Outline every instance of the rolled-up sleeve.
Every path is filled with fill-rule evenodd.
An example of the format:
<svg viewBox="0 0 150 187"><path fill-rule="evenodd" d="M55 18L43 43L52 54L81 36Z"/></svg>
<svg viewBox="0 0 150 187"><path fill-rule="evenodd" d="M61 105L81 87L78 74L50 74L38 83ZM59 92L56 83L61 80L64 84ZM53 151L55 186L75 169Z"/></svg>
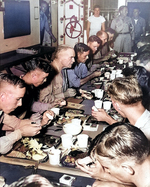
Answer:
<svg viewBox="0 0 150 187"><path fill-rule="evenodd" d="M13 131L18 128L21 122L22 121L15 116L13 116L6 114L4 114L3 125L4 123L2 130L9 131Z"/></svg>
<svg viewBox="0 0 150 187"><path fill-rule="evenodd" d="M20 139L22 138L22 136L20 130L18 129L19 130L14 130L16 131L9 133L11 134L5 135L7 136L0 137L0 154L5 154L12 149L14 143Z"/></svg>

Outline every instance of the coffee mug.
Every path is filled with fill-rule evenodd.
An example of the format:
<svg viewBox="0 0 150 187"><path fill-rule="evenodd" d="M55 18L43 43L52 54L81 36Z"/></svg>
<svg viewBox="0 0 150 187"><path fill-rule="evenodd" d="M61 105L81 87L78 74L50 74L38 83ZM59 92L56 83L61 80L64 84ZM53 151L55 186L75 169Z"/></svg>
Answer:
<svg viewBox="0 0 150 187"><path fill-rule="evenodd" d="M72 135L70 134L63 134L62 136L61 134L62 146L65 148L71 148L72 144Z"/></svg>
<svg viewBox="0 0 150 187"><path fill-rule="evenodd" d="M88 144L88 135L86 134L81 134L77 136L78 144L79 147L82 148L87 148Z"/></svg>
<svg viewBox="0 0 150 187"><path fill-rule="evenodd" d="M61 151L58 149L53 149L55 150L51 150L49 153L49 163L52 165L59 165L60 163L60 157Z"/></svg>

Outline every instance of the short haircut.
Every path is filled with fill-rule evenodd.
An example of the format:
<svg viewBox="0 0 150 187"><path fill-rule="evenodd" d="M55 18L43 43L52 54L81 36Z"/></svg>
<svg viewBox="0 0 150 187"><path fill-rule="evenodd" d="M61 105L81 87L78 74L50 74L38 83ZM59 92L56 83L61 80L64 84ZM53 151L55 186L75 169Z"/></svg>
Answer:
<svg viewBox="0 0 150 187"><path fill-rule="evenodd" d="M19 86L19 88L23 88L27 86L26 85L24 81L18 77L12 74L2 73L0 73L0 85L3 83L7 83L12 85L15 86Z"/></svg>
<svg viewBox="0 0 150 187"><path fill-rule="evenodd" d="M93 9L99 8L100 10L100 6L98 5L94 5Z"/></svg>
<svg viewBox="0 0 150 187"><path fill-rule="evenodd" d="M128 77L121 77L114 79L110 85L108 86L107 91L108 94L117 101L118 101L124 104L134 104L140 101L142 101L142 98L143 96L141 88L136 78L137 77L130 76Z"/></svg>
<svg viewBox="0 0 150 187"><path fill-rule="evenodd" d="M140 47L137 51L137 56L135 56L134 60L138 59L139 57L140 56L144 53L150 53L150 44L147 44L146 42L146 44Z"/></svg>
<svg viewBox="0 0 150 187"><path fill-rule="evenodd" d="M150 61L150 52L146 51L148 52L144 52L140 54L139 54L136 60L139 60L141 65L142 63L145 67ZM149 46L150 46L150 45L149 44Z"/></svg>
<svg viewBox="0 0 150 187"><path fill-rule="evenodd" d="M104 31L101 30L97 32L96 35L98 37L102 36L102 35L106 34L108 38L108 34Z"/></svg>
<svg viewBox="0 0 150 187"><path fill-rule="evenodd" d="M52 60L56 59L54 58L58 59L59 53L63 51L67 51L68 49L72 49L73 51L73 48L71 46L67 45L59 45L55 50L52 56Z"/></svg>
<svg viewBox="0 0 150 187"><path fill-rule="evenodd" d="M125 8L127 8L127 6L120 6L119 8L119 12L120 12Z"/></svg>
<svg viewBox="0 0 150 187"><path fill-rule="evenodd" d="M149 142L148 140L142 131L138 128L128 123L124 123L120 122L121 123L116 123L107 127L103 132L96 137L93 141L95 141L95 147L94 145L92 152L91 150L91 155L95 156L96 155L104 157L106 157L112 160L125 159L131 160L138 164L141 164L149 155L150 151Z"/></svg>
<svg viewBox="0 0 150 187"><path fill-rule="evenodd" d="M108 32L112 34L116 34L116 31L115 30L111 28L108 28L104 31L107 32Z"/></svg>
<svg viewBox="0 0 150 187"><path fill-rule="evenodd" d="M13 183L8 186L10 187L44 187L42 186L47 187L53 187L53 186L46 178L41 176L42 175L35 174L31 174L33 175L28 175L30 176L20 178L18 181L14 182Z"/></svg>
<svg viewBox="0 0 150 187"><path fill-rule="evenodd" d="M82 53L85 52L90 51L89 45L88 47L86 44L82 43L77 43L74 47L75 55L75 59L79 58L78 57L78 53Z"/></svg>
<svg viewBox="0 0 150 187"><path fill-rule="evenodd" d="M133 12L135 10L139 10L140 13L140 7L133 7Z"/></svg>
<svg viewBox="0 0 150 187"><path fill-rule="evenodd" d="M40 7L42 3L43 4L47 4L46 5L48 8L48 3L46 1L42 0L40 2Z"/></svg>
<svg viewBox="0 0 150 187"><path fill-rule="evenodd" d="M34 58L22 64L26 71L28 72L32 71L36 69L39 69L46 73L49 73L51 69L51 68L50 64L43 59L39 58Z"/></svg>
<svg viewBox="0 0 150 187"><path fill-rule="evenodd" d="M77 43L74 47L75 52L80 52L81 53L89 51L90 49L86 44L82 43Z"/></svg>
<svg viewBox="0 0 150 187"><path fill-rule="evenodd" d="M99 37L95 35L91 35L88 39L87 43L92 42L96 42L101 45L102 42Z"/></svg>

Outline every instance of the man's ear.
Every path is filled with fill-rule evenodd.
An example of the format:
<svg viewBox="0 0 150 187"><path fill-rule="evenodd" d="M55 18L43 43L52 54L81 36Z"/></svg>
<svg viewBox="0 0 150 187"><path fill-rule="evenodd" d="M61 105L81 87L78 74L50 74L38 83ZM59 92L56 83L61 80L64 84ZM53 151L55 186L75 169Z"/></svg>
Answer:
<svg viewBox="0 0 150 187"><path fill-rule="evenodd" d="M78 52L77 55L78 59L80 56L80 52Z"/></svg>
<svg viewBox="0 0 150 187"><path fill-rule="evenodd" d="M134 175L135 172L133 168L130 166L126 164L122 164L122 167L124 171L131 175Z"/></svg>
<svg viewBox="0 0 150 187"><path fill-rule="evenodd" d="M5 100L6 96L5 92L1 92L0 95L0 100L3 101Z"/></svg>
<svg viewBox="0 0 150 187"><path fill-rule="evenodd" d="M119 103L116 102L116 106L118 110L121 110Z"/></svg>
<svg viewBox="0 0 150 187"><path fill-rule="evenodd" d="M119 104L120 103L115 102L117 101L112 100L113 105L116 110L121 110Z"/></svg>

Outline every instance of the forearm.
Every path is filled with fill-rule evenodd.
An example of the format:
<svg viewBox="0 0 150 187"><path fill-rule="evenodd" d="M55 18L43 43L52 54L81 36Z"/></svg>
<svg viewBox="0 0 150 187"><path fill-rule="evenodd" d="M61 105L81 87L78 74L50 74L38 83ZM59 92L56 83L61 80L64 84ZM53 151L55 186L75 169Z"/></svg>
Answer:
<svg viewBox="0 0 150 187"><path fill-rule="evenodd" d="M103 23L102 24L101 30L104 31L105 31L105 22Z"/></svg>
<svg viewBox="0 0 150 187"><path fill-rule="evenodd" d="M94 74L93 73L88 76L82 79L80 79L80 86L84 84L90 80L94 78Z"/></svg>
<svg viewBox="0 0 150 187"><path fill-rule="evenodd" d="M16 131L12 132L9 134L0 138L0 152L1 154L5 154L12 149L14 143L20 139L21 139L22 136L20 130L14 130Z"/></svg>
<svg viewBox="0 0 150 187"><path fill-rule="evenodd" d="M87 35L87 42L89 38L90 26L90 22L88 20L87 25L86 33Z"/></svg>
<svg viewBox="0 0 150 187"><path fill-rule="evenodd" d="M112 118L112 117L107 114L105 120L109 125L113 125L111 124L118 122Z"/></svg>
<svg viewBox="0 0 150 187"><path fill-rule="evenodd" d="M89 30L86 30L87 38L87 42L89 38Z"/></svg>
<svg viewBox="0 0 150 187"><path fill-rule="evenodd" d="M39 112L41 114L45 111L50 109L54 106L53 105L49 103L35 102L34 102L31 109L33 112Z"/></svg>
<svg viewBox="0 0 150 187"><path fill-rule="evenodd" d="M93 64L99 64L104 62L105 61L109 60L111 56L111 52L108 52L105 56L101 56L101 57L97 59L93 59Z"/></svg>
<svg viewBox="0 0 150 187"><path fill-rule="evenodd" d="M6 114L4 114L4 118L3 122L4 124L2 130L7 131L13 131L19 127L21 120L16 117L17 116L13 116Z"/></svg>
<svg viewBox="0 0 150 187"><path fill-rule="evenodd" d="M103 62L104 61L104 57L103 56L97 59L93 59L93 64L99 64Z"/></svg>

